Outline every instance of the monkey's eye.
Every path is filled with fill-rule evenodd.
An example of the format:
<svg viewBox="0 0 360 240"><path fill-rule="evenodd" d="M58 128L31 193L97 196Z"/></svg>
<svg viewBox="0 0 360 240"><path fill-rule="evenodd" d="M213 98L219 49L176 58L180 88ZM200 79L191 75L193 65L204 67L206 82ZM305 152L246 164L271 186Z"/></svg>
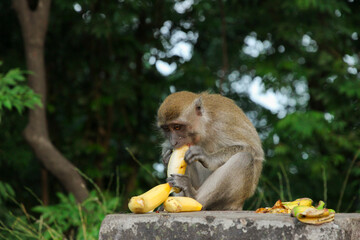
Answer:
<svg viewBox="0 0 360 240"><path fill-rule="evenodd" d="M180 125L174 125L174 130L180 130L182 126Z"/></svg>
<svg viewBox="0 0 360 240"><path fill-rule="evenodd" d="M162 126L161 128L164 130L162 131L169 132L170 130L168 126Z"/></svg>

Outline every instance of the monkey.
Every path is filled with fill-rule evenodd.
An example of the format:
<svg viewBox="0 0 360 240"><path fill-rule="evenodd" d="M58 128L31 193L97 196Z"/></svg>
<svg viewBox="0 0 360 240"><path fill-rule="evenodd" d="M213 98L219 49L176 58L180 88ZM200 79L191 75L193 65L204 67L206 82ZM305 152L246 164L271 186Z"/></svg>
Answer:
<svg viewBox="0 0 360 240"><path fill-rule="evenodd" d="M189 150L185 153L185 160L188 164L185 175L173 174L166 181L173 187L181 189L180 195L193 198L202 204L204 210L242 210L245 200L253 195L256 189L262 169L264 154L259 136L254 126L241 109L229 98L216 94L212 94L205 92L198 94L186 91L182 91L168 95L160 106L157 113L157 125L161 130L165 139L162 145L161 159L166 167L173 150L186 144L190 146Z"/></svg>

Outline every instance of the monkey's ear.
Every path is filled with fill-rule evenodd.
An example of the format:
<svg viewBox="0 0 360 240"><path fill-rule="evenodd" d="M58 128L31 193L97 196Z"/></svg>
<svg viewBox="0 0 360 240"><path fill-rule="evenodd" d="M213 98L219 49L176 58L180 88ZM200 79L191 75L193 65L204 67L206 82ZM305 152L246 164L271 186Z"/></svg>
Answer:
<svg viewBox="0 0 360 240"><path fill-rule="evenodd" d="M203 114L203 110L202 99L200 96L199 98L195 100L195 111L198 116L202 116Z"/></svg>

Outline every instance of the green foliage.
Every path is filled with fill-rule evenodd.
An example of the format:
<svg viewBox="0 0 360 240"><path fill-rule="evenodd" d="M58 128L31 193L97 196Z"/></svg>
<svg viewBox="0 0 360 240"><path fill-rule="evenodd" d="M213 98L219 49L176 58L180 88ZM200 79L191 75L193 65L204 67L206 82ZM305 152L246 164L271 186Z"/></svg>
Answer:
<svg viewBox="0 0 360 240"><path fill-rule="evenodd" d="M348 212L360 211L360 165L356 153L360 146L360 93L359 42L360 2L335 0L273 1L224 1L222 10L218 1L200 0L178 13L173 6L183 1L117 1L79 0L53 1L45 49L48 91L47 115L51 139L63 154L103 189L122 192L123 199L144 192L157 183L152 164L160 162L160 137L154 126L157 106L172 91L186 90L198 92L208 90L218 93L220 86L225 95L235 100L250 118L260 133L266 155L262 176L255 196L246 202L245 210L272 205L277 199L290 200L300 197L310 197L315 201L326 200L328 206ZM40 165L21 135L27 119L8 108L22 109L35 103L33 98L15 103L14 87L22 88L24 82L18 79L26 72L15 70L9 76L17 85L6 84L7 101L0 101L3 110L7 111L1 126L0 139L0 180L10 184L16 192L18 200L31 207L35 205L22 186L26 185L39 195L41 191ZM21 34L17 19L9 1L0 1L0 23L0 32L7 34L0 39L1 58L5 72L18 67L25 70ZM46 221L50 221L59 236L81 222L79 212L70 197L57 197L57 192L63 192L56 179L50 177L51 190L50 201L53 205L60 204L63 212L50 208L35 208L41 216L47 214ZM282 111L271 111L253 100L249 92L250 84L260 78L265 90L286 96ZM190 45L192 56L189 60L171 51L174 45L182 40ZM176 65L176 70L168 76L160 74L156 67L159 60ZM226 37L228 63L227 70L224 74L223 38ZM15 209L10 203L2 201L1 209ZM59 225L50 215L50 209L61 219ZM116 174L121 185L105 184L113 181ZM223 21L226 25L226 35L222 36ZM76 216L67 224L64 219ZM226 15L221 20L221 9ZM4 220L10 216L0 216ZM102 219L97 219L97 227ZM253 48L248 44L255 43Z"/></svg>
<svg viewBox="0 0 360 240"><path fill-rule="evenodd" d="M26 72L19 69L11 69L4 75L0 73L0 121L4 113L4 109L12 110L14 107L20 114L26 108L32 108L36 105L41 106L41 99L39 95L35 94L33 90L28 86L24 85L25 79L24 75ZM0 67L2 64L0 60Z"/></svg>
<svg viewBox="0 0 360 240"><path fill-rule="evenodd" d="M8 183L2 182L0 180L0 205L4 200L8 200L7 199L15 197L15 193L13 189Z"/></svg>
<svg viewBox="0 0 360 240"><path fill-rule="evenodd" d="M12 200L22 209L22 214L16 215L9 213L7 223L0 221L0 231L1 229L0 239L60 239L77 239L85 240L98 239L98 229L100 228L101 220L108 214L112 213L118 209L121 198L112 195L108 195L104 198L99 198L96 192L92 191L89 197L82 204L77 203L73 195L65 195L58 192L59 203L49 206L40 205L32 208L32 212L37 213L38 216L31 215L33 214L25 209L25 205L17 203L15 199Z"/></svg>

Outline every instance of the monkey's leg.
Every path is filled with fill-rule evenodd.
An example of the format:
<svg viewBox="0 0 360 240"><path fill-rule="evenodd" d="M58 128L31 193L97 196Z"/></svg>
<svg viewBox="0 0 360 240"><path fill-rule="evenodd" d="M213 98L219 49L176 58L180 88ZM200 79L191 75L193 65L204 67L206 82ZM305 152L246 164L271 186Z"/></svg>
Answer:
<svg viewBox="0 0 360 240"><path fill-rule="evenodd" d="M200 187L196 192L195 199L203 205L204 209L219 210L242 210L244 201L254 193L261 172L262 162L254 159L250 153L240 152L234 155L220 167L211 174Z"/></svg>

